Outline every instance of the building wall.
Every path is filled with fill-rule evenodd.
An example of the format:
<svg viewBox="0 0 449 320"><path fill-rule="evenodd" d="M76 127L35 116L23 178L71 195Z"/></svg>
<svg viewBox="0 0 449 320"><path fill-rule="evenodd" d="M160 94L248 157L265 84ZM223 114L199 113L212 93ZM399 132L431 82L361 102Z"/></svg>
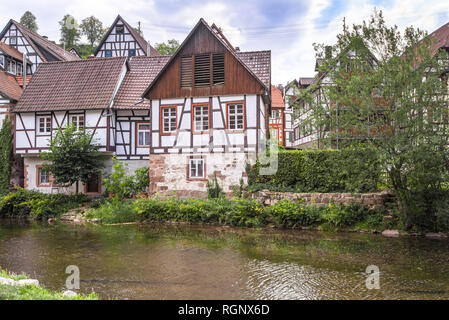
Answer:
<svg viewBox="0 0 449 320"><path fill-rule="evenodd" d="M241 153L234 153L218 154L205 153L196 155L178 154L150 155L150 193L157 193L161 195L171 195L175 194L179 197L184 198L207 197L207 191L206 184L208 179L212 179L216 176L219 184L222 188L224 192L229 194L233 192L233 186L239 186L241 178L247 184L245 169L245 163L254 163L255 159L255 153L251 154ZM200 156L205 160L206 179L188 179L187 165L190 156Z"/></svg>
<svg viewBox="0 0 449 320"><path fill-rule="evenodd" d="M225 192L232 192L232 185L238 185L241 178L245 176L245 162L253 163L261 144L266 140L266 114L267 108L260 95L239 95L237 96L218 96L214 97L152 100L151 133L151 142L149 167L150 171L150 192L166 194L176 190L178 195L191 197L202 196L206 194L206 180L213 178L215 172ZM210 103L210 129L207 133L197 134L192 134L192 106L198 103ZM245 130L231 131L226 128L227 114L227 105L231 102L245 103ZM177 110L177 131L170 135L161 135L160 128L160 107L165 105L176 106ZM188 178L188 161L189 157L202 157L205 162L205 178L201 180Z"/></svg>
<svg viewBox="0 0 449 320"><path fill-rule="evenodd" d="M117 158L121 160L134 160L138 161L144 159L148 160L149 148L138 147L137 140L137 127L138 123L149 123L150 110L116 110L116 117L116 150Z"/></svg>
<svg viewBox="0 0 449 320"><path fill-rule="evenodd" d="M76 189L75 185L68 187L60 187L56 185L52 184L48 186L38 186L38 168L44 164L44 160L43 160L36 156L24 156L24 188L31 190L39 191L45 193L64 193L66 194L75 193ZM107 175L111 173L112 169L112 158L106 159L104 171L103 169L102 174L101 180ZM80 182L79 187L79 192L84 193L85 189L85 185ZM102 184L101 189L101 193L106 192L104 187Z"/></svg>

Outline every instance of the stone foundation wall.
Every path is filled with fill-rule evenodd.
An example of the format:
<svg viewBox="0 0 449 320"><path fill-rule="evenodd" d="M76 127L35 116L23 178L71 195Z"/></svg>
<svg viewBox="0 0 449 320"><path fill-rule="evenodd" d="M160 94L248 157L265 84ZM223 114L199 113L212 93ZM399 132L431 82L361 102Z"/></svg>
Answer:
<svg viewBox="0 0 449 320"><path fill-rule="evenodd" d="M238 186L242 177L246 185L247 179L245 171L245 166L247 159L246 154L242 153L231 154L215 153L209 153L205 154L200 154L205 160L206 179L188 179L188 159L193 155L187 154L151 154L149 162L150 180L150 194L172 195L176 194L179 198L203 198L207 196L207 179L211 179L216 175L219 184L225 193L232 194L233 186Z"/></svg>
<svg viewBox="0 0 449 320"><path fill-rule="evenodd" d="M286 199L294 201L301 199L308 205L314 205L318 206L329 205L330 203L347 205L353 203L372 209L381 209L385 208L385 203L393 200L394 196L390 193L385 191L372 193L354 193L356 194L348 193L295 193L273 192L266 190L262 190L262 191L250 194L250 197L266 205L271 205L282 199Z"/></svg>

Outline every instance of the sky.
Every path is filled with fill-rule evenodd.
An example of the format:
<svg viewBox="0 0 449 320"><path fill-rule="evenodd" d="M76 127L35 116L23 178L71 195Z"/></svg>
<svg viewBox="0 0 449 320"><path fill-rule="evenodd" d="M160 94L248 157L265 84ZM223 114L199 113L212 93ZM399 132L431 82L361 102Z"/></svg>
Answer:
<svg viewBox="0 0 449 320"><path fill-rule="evenodd" d="M4 5L7 0L0 0L3 4L0 14L0 29L12 18L18 21L23 13L28 9L36 16L40 34L48 36L50 40L59 41L59 22L66 13L72 15L79 23L83 18L93 15L103 22L104 27L109 27L119 13L131 26L137 26L139 20L145 37L152 45L171 39L176 39L182 42L192 28L202 16L210 25L214 23L222 28L223 32L233 45L239 47L243 51L272 50L272 84L284 84L300 77L310 77L314 75L315 57L313 43L335 44L336 35L342 30L342 23L344 16L348 25L361 22L369 18L375 8L383 11L386 20L389 25L396 25L401 29L411 25L426 30L430 33L442 25L449 22L449 2L445 0L368 0L364 1L348 0L228 0L62 0L20 0L9 6Z"/></svg>

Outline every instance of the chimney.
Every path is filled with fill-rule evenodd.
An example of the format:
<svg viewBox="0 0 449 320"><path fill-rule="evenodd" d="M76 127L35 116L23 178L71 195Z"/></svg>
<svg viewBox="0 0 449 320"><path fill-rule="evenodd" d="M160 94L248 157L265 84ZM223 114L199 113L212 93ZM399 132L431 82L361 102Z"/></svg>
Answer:
<svg viewBox="0 0 449 320"><path fill-rule="evenodd" d="M43 38L48 40L48 36L44 36L46 35L42 36Z"/></svg>
<svg viewBox="0 0 449 320"><path fill-rule="evenodd" d="M235 47L235 50L236 52L240 52L240 48L239 47Z"/></svg>

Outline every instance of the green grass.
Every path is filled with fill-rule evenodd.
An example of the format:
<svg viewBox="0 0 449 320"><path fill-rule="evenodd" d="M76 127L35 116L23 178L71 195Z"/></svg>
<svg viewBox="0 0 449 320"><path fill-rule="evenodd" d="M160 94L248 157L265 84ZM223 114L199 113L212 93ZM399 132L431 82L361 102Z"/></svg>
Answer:
<svg viewBox="0 0 449 320"><path fill-rule="evenodd" d="M63 292L55 291L48 290L40 286L29 285L23 286L0 285L0 300L98 300L99 298L96 293L92 293L86 296L77 294L76 296L70 297L63 296ZM10 278L17 281L18 280L26 279L30 278L27 275L23 274L18 275L13 273L8 272L5 270L0 269L0 277Z"/></svg>

